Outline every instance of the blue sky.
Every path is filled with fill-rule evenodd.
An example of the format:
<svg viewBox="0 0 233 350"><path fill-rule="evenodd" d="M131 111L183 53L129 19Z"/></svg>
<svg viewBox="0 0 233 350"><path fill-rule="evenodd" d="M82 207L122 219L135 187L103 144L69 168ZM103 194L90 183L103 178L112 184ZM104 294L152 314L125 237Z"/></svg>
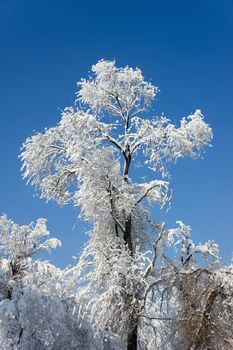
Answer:
<svg viewBox="0 0 233 350"><path fill-rule="evenodd" d="M35 131L41 131L46 127L54 126L60 120L60 110L73 104L75 98L76 82L82 77L86 77L90 67L100 59L116 59L118 66L128 65L141 68L146 78L159 86L161 91L155 106L155 114L163 113L175 121L200 108L205 116L207 122L212 126L214 134L213 147L207 150L202 160L182 160L171 168L174 195L171 210L167 213L155 209L154 213L158 221L165 220L169 226L174 226L176 220L181 219L192 226L194 240L198 242L212 239L219 243L224 261L230 258L233 245L232 219L233 177L232 151L233 147L233 75L232 71L233 53L233 0L198 0L194 1L180 0L123 1L35 0L0 0L0 116L1 120L0 137L0 210L17 222L23 224L29 223L39 217L47 217L51 236L60 237L64 246L47 258L62 268L73 262L71 256L77 256L87 238L84 233L86 228L77 218L78 210L68 206L61 208L54 203L47 203L34 196L34 190L21 179L19 155L21 144Z"/></svg>

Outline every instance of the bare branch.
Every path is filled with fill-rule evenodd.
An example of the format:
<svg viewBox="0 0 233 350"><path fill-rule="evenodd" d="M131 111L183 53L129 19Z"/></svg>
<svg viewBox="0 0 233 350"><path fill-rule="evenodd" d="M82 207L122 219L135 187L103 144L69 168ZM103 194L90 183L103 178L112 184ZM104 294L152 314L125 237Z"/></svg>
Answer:
<svg viewBox="0 0 233 350"><path fill-rule="evenodd" d="M122 147L117 141L117 140L112 137L109 135L104 135L108 141L109 141L117 147L122 153L123 155L124 153L124 151Z"/></svg>
<svg viewBox="0 0 233 350"><path fill-rule="evenodd" d="M160 185L156 184L152 186L146 190L142 196L138 198L138 200L134 203L130 213L128 215L126 219L126 220L130 218L132 214L133 211L138 204L145 198L146 198L146 197L151 190L159 186Z"/></svg>
<svg viewBox="0 0 233 350"><path fill-rule="evenodd" d="M140 148L141 142L139 142L133 146L131 150L131 154L134 153L135 149L136 150L139 146Z"/></svg>
<svg viewBox="0 0 233 350"><path fill-rule="evenodd" d="M150 273L155 264L155 262L157 258L157 249L159 241L162 239L165 229L165 224L164 222L161 226L160 234L159 235L156 241L153 246L154 252L153 258L151 262L151 263L146 270L144 275L146 279Z"/></svg>

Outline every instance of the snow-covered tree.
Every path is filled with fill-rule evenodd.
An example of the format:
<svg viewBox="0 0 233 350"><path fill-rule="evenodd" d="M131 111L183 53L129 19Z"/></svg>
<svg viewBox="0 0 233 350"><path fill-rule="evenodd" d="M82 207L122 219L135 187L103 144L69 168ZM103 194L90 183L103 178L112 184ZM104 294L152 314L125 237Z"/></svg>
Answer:
<svg viewBox="0 0 233 350"><path fill-rule="evenodd" d="M158 267L152 271L152 277L144 293L144 306L141 318L141 343L147 345L146 349L185 350L232 349L233 343L232 318L233 312L233 272L232 265L221 267L218 252L218 246L211 241L204 244L195 245L191 238L190 227L178 221L179 227L175 229L167 230L164 226L157 249Z"/></svg>
<svg viewBox="0 0 233 350"><path fill-rule="evenodd" d="M150 83L145 81L140 68L133 69L129 67L117 68L114 61L101 60L93 66L90 77L79 82L76 103L78 107L65 109L58 125L35 135L25 141L21 155L24 175L37 189L41 197L47 200L54 200L63 205L71 202L80 207L82 217L93 224L89 242L84 250L77 268L79 278L81 282L77 295L78 300L82 305L80 315L93 323L96 330L109 337L115 334L126 340L128 350L136 349L140 341L138 334L143 340L143 331L146 317L151 322L151 317L145 315L145 306L149 305L148 296L152 293L151 301L155 304L165 296L169 297L169 309L174 301L172 312L176 312L176 305L179 301L174 292L178 289L181 302L183 297L183 272L195 255L193 246L186 237L187 227L182 224L180 229L170 230L152 220L148 207L153 204L163 207L171 200L168 165L184 157L196 158L201 155L205 146L210 144L212 137L211 128L205 123L202 112L198 109L186 118L182 118L179 126L174 125L166 116L148 118L148 111L159 90ZM164 250L176 236L183 237L178 239L181 246L181 266L170 261ZM138 183L137 167L144 167L147 180ZM201 247L201 254L210 254L214 249L213 243ZM198 279L200 286L205 282L204 269ZM165 292L160 291L158 279L161 272L161 285L165 286ZM194 271L187 270L190 276L195 275ZM157 293L152 285L159 288ZM162 341L159 346L164 346ZM199 308L198 302L195 307ZM203 337L199 334L198 339Z"/></svg>
<svg viewBox="0 0 233 350"><path fill-rule="evenodd" d="M66 270L62 271L49 263L38 259L32 259L33 255L43 249L49 250L60 246L60 241L54 238L50 239L44 239L49 235L44 218L37 220L36 225L22 226L16 224L5 216L0 216L0 350L45 350L76 349L83 348L91 350L97 350L102 349L100 338L93 340L93 331L91 327L83 322L81 329L78 320L78 305L72 292L70 279Z"/></svg>
<svg viewBox="0 0 233 350"><path fill-rule="evenodd" d="M1 277L5 276L1 281L2 293L10 300L15 287L17 289L32 263L32 256L36 253L43 249L48 250L56 248L62 244L58 239L53 238L43 239L49 235L47 228L45 219L38 219L35 225L34 224L21 226L8 219L6 215L0 216L0 248L1 266L5 268L5 272Z"/></svg>

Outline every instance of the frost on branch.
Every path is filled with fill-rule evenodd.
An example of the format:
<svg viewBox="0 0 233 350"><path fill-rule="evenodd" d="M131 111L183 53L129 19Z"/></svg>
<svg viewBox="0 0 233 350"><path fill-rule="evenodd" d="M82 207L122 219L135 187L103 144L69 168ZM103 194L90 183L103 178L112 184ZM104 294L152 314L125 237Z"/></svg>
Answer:
<svg viewBox="0 0 233 350"><path fill-rule="evenodd" d="M107 112L113 115L122 117L122 113L126 118L131 113L136 114L145 111L155 97L159 89L150 83L144 81L141 70L137 68L133 69L127 66L123 68L117 68L114 61L108 61L102 60L92 66L92 76L88 79L83 79L77 85L81 87L77 94L79 99L86 104L96 112Z"/></svg>
<svg viewBox="0 0 233 350"><path fill-rule="evenodd" d="M41 249L45 249L47 250L59 247L62 243L57 239L46 239L44 242L41 240L49 235L47 228L45 219L38 219L35 225L33 223L28 226L25 225L21 226L8 219L6 215L0 216L0 243L1 255L6 258L10 260L13 264L17 264L21 262L21 260L25 260L33 255Z"/></svg>
<svg viewBox="0 0 233 350"><path fill-rule="evenodd" d="M200 110L196 110L196 112L188 117L181 120L181 126L177 128L165 117L158 118L151 121L145 120L140 122L140 126L138 128L138 135L134 143L133 147L141 146L144 154L149 158L146 161L152 170L161 172L163 176L169 175L168 174L165 163L175 161L186 156L194 158L200 155L202 150L205 146L209 145L212 138L212 130L204 121L203 117Z"/></svg>
<svg viewBox="0 0 233 350"><path fill-rule="evenodd" d="M82 255L80 265L83 276L82 282L85 286L78 291L77 298L82 303L83 307L80 315L87 318L99 332L106 335L115 333L124 337L127 330L130 331L134 328L141 311L141 306L139 300L140 290L144 288L146 284L144 273L145 268L148 263L148 257L144 254L138 251L132 257L120 241L113 238L110 239L106 233L106 239L100 246L97 229L93 234L89 243Z"/></svg>
<svg viewBox="0 0 233 350"><path fill-rule="evenodd" d="M47 130L43 134L39 133L28 139L24 145L24 150L21 155L23 162L24 177L34 185L40 189L42 197L48 199L55 199L58 203L63 204L67 203L72 197L79 171L82 170L82 166L90 161L94 155L93 153L100 142L99 138L100 133L98 129L101 125L102 130L105 130L104 126L97 122L95 118L87 112L75 111L72 109L66 109L63 113L61 121L58 126Z"/></svg>

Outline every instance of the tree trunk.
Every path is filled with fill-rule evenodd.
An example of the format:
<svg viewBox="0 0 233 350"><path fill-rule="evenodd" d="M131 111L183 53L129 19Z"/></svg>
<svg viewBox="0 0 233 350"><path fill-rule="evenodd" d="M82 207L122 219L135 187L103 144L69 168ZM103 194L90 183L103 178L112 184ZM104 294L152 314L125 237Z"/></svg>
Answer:
<svg viewBox="0 0 233 350"><path fill-rule="evenodd" d="M128 248L132 257L133 254L132 240L131 233L131 216L129 216L126 220L125 225L124 240L125 244Z"/></svg>
<svg viewBox="0 0 233 350"><path fill-rule="evenodd" d="M131 230L131 216L129 216L126 221L125 224L125 228L124 239L125 243L128 248L130 252L131 256L133 256L133 248ZM134 327L133 331L129 332L127 336L127 350L137 350L137 339L138 329L137 322L136 325Z"/></svg>
<svg viewBox="0 0 233 350"><path fill-rule="evenodd" d="M132 235L131 233L132 229L132 219L130 214L126 219L125 224L124 241L130 252L131 256L133 256L133 252ZM127 350L137 350L137 343L138 327L137 322L134 327L133 331L129 332L127 336ZM129 153L127 155L125 153L125 162L124 171L125 181L127 181L127 178L131 161L131 154ZM128 147L127 151L130 152Z"/></svg>
<svg viewBox="0 0 233 350"><path fill-rule="evenodd" d="M137 340L138 326L136 325L132 332L128 334L127 341L127 350L137 350Z"/></svg>

